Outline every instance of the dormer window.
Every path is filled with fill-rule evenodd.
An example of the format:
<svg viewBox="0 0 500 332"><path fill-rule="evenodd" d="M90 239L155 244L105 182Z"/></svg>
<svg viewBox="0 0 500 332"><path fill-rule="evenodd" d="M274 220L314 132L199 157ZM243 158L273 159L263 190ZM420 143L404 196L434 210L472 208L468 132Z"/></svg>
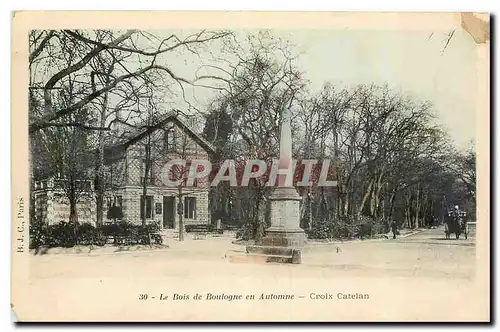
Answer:
<svg viewBox="0 0 500 332"><path fill-rule="evenodd" d="M175 134L175 130L173 125L170 125L170 127L167 127L164 132L164 151L166 152L170 152L175 150L176 140Z"/></svg>

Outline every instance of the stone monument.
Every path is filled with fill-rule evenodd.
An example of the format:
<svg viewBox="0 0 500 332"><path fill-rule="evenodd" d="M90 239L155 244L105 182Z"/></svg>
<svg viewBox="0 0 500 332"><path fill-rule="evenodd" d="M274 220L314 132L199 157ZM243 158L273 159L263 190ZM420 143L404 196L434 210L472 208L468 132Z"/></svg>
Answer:
<svg viewBox="0 0 500 332"><path fill-rule="evenodd" d="M300 228L300 202L302 199L293 185L293 173L292 171L288 179L285 174L278 174L277 180L277 184L270 198L270 205L271 225L266 231L266 235L261 241L255 245L247 247L247 253L268 256L268 261L300 263L301 259L301 253L300 248L304 246L306 239L304 230ZM282 114L282 118L280 134L280 145L279 170L289 170L292 162L292 146L291 123L290 110L285 108Z"/></svg>

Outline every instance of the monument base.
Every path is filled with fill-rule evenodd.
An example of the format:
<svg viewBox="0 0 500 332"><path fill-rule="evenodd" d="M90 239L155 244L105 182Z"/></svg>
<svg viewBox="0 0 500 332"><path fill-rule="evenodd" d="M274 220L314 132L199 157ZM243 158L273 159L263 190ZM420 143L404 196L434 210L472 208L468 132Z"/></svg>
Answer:
<svg viewBox="0 0 500 332"><path fill-rule="evenodd" d="M303 229L299 228L299 203L302 198L298 194L294 187L277 187L270 198L271 210L271 226L266 230L266 234L257 245L247 246L247 253L253 255L266 256L268 262L285 262L298 264L301 263L301 248L306 244L306 235Z"/></svg>
<svg viewBox="0 0 500 332"><path fill-rule="evenodd" d="M301 255L301 250L297 248L289 247L280 247L257 245L252 245L246 247L247 256L254 258L260 258L260 261L266 262L285 263L299 264L302 262Z"/></svg>
<svg viewBox="0 0 500 332"><path fill-rule="evenodd" d="M290 247L299 248L304 246L306 242L306 235L303 229L274 229L272 227L266 230L266 236L260 241L259 245L265 246L284 247Z"/></svg>
<svg viewBox="0 0 500 332"><path fill-rule="evenodd" d="M306 238L304 230L300 228L300 202L302 199L294 187L276 187L270 197L271 211L271 226L266 231L266 235L262 240L260 244L264 246L297 247L301 247L305 244Z"/></svg>
<svg viewBox="0 0 500 332"><path fill-rule="evenodd" d="M261 240L259 244L247 246L245 251L249 254L263 256L267 257L267 262L275 262L299 264L302 262L301 253L301 248L305 245L306 239L305 233L302 229L292 230L281 230L283 229L275 230L271 228L266 231L266 236Z"/></svg>

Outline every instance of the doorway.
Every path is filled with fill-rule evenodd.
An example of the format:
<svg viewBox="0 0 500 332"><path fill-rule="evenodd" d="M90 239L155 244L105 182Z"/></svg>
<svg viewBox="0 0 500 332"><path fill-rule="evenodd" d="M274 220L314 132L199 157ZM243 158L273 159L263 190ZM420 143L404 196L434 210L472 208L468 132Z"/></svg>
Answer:
<svg viewBox="0 0 500 332"><path fill-rule="evenodd" d="M163 228L170 229L174 229L175 213L174 215L175 207L175 197L173 196L163 196Z"/></svg>

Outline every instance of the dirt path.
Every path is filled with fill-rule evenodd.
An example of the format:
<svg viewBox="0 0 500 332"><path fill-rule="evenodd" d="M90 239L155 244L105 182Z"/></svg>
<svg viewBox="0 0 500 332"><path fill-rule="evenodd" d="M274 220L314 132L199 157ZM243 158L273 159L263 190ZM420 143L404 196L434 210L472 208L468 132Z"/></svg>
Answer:
<svg viewBox="0 0 500 332"><path fill-rule="evenodd" d="M304 252L302 265L231 263L227 256L236 253L240 253L246 248L232 243L232 237L208 238L204 240L193 240L190 236L182 243L170 238L168 250L101 255L43 255L30 257L30 280L25 289L34 306L30 318L34 320L81 320L83 311L87 319L108 321L112 316L119 319L172 320L193 320L230 319L226 314L221 317L220 312L230 312L231 320L242 321L250 317L289 321L294 320L362 320L357 311L363 311L373 319L383 321L403 317L434 320L461 319L474 318L465 306L444 314L441 309L468 298L468 305L484 305L473 282L475 273L475 247L454 241L433 240L441 232L432 230L408 238L392 240L354 241L320 246ZM140 294L146 294L157 299L166 294L184 297L196 293L205 294L209 292L232 294L292 294L297 297L297 301L262 301L256 306L250 302L204 301L142 302L138 300ZM369 294L370 300L364 302L335 300L340 293ZM310 299L311 294L333 293L334 300L321 303ZM412 303L427 303L425 307L407 305L410 298ZM299 311L302 315L291 315ZM298 311L291 310L292 304Z"/></svg>
<svg viewBox="0 0 500 332"><path fill-rule="evenodd" d="M394 240L354 241L336 244L320 245L303 252L303 265L259 264L247 264L229 263L228 255L244 252L245 247L231 243L232 239L227 237L209 238L202 240L194 240L188 237L182 244L172 238L169 242L170 249L156 252L138 252L108 255L48 255L31 257L31 274L35 280L56 277L127 277L159 276L166 277L187 277L198 274L223 275L240 275L273 273L277 270L283 270L288 274L305 277L351 276L355 277L372 276L402 277L463 278L470 279L474 274L475 250L473 240L440 240L439 235L443 233L439 229L425 231L414 236Z"/></svg>

